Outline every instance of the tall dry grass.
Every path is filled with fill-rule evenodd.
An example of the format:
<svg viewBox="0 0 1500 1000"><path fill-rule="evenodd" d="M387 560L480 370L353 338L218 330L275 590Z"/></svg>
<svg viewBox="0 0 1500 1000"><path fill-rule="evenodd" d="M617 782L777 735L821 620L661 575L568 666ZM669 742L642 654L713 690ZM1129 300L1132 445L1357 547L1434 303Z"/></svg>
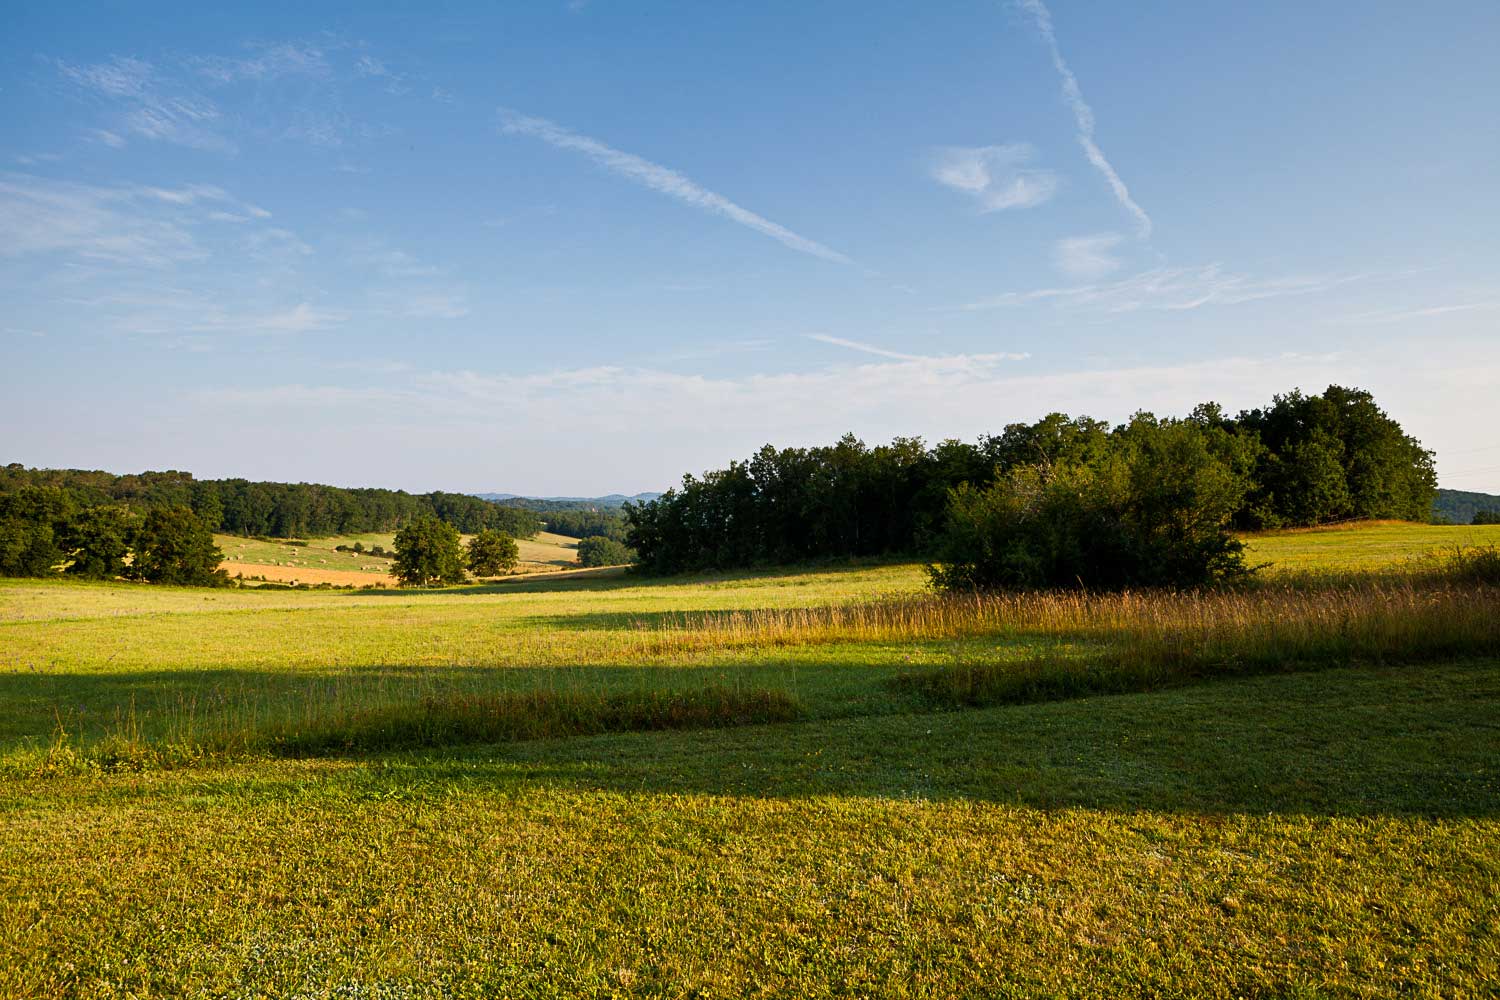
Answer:
<svg viewBox="0 0 1500 1000"><path fill-rule="evenodd" d="M910 642L986 637L1035 638L1097 643L1156 641L1275 642L1286 652L1351 648L1363 653L1424 647L1451 641L1465 645L1500 638L1498 588L1365 578L1346 587L1316 589L1298 586L1193 592L1135 591L1104 593L1069 591L905 597L849 605L678 614L635 623L643 652L662 654L841 642Z"/></svg>
<svg viewBox="0 0 1500 1000"><path fill-rule="evenodd" d="M1364 577L1337 586L1309 587L1305 581L1285 585L1196 592L1028 592L897 599L854 605L682 615L644 627L657 654L847 642L895 643L990 639L1034 649L1029 655L1010 659L959 654L956 664L900 677L896 685L934 703L976 705L1150 689L1210 677L1343 666L1359 663L1407 663L1500 654L1500 592L1472 562L1460 566L1472 583L1415 575L1399 578Z"/></svg>

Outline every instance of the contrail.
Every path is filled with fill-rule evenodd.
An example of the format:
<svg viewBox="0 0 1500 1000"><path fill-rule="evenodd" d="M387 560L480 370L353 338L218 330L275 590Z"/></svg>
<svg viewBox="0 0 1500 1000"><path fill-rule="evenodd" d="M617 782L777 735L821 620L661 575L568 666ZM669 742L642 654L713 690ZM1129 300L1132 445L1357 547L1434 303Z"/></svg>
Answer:
<svg viewBox="0 0 1500 1000"><path fill-rule="evenodd" d="M1105 178L1120 205L1136 219L1141 239L1147 239L1152 233L1152 221L1145 211L1132 198L1126 185L1112 166L1094 139L1095 121L1092 110L1083 97L1077 80L1060 51L1049 10L1041 0L1017 0L1018 5L1033 17L1049 49L1053 64L1061 79L1063 95L1074 115L1078 131L1077 138L1089 161Z"/></svg>
<svg viewBox="0 0 1500 1000"><path fill-rule="evenodd" d="M723 196L705 188L680 173L630 153L619 150L546 119L526 116L502 107L500 114L502 133L531 136L558 148L581 153L611 171L691 206L722 216L774 239L791 249L840 264L853 264L850 258L824 245L809 239L742 207Z"/></svg>

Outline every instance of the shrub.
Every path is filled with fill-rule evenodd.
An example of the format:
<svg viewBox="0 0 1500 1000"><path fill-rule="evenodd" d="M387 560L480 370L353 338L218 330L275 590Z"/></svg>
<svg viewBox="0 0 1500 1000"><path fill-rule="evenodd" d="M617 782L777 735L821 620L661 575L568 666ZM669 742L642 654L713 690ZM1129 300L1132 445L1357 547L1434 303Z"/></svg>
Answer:
<svg viewBox="0 0 1500 1000"><path fill-rule="evenodd" d="M945 528L938 541L937 559L929 571L934 585L943 590L1079 587L1113 589L1141 586L1193 587L1244 574L1243 547L1226 529L1243 498L1247 482L1209 451L1202 436L1179 423L1137 422L1109 453L1090 464L1024 465L1012 469L983 490L965 484L951 492Z"/></svg>
<svg viewBox="0 0 1500 1000"><path fill-rule="evenodd" d="M1482 546L1456 547L1443 558L1442 577L1460 583L1500 586L1500 549L1493 544Z"/></svg>

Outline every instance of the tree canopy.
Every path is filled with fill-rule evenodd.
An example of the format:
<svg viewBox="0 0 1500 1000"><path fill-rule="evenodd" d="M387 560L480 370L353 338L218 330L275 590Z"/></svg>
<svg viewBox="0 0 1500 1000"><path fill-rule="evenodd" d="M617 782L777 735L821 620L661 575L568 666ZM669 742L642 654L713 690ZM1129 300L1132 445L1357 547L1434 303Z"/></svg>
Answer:
<svg viewBox="0 0 1500 1000"><path fill-rule="evenodd" d="M514 568L519 560L519 546L515 539L506 533L490 530L484 530L473 536L468 543L466 551L466 560L469 571L478 577L489 577L498 576Z"/></svg>
<svg viewBox="0 0 1500 1000"><path fill-rule="evenodd" d="M427 586L456 584L464 581L463 553L458 530L450 524L431 517L421 517L405 525L396 533L394 541L396 553L392 571L404 586Z"/></svg>
<svg viewBox="0 0 1500 1000"><path fill-rule="evenodd" d="M623 565L633 562L635 558L635 552L619 541L602 535L596 535L582 538L578 545L578 559L581 565L588 567Z"/></svg>
<svg viewBox="0 0 1500 1000"><path fill-rule="evenodd" d="M1195 498L1150 494L1143 482L1133 497L1135 521L1190 501L1220 519L1224 494L1235 498L1220 530L1312 525L1353 518L1428 520L1436 487L1432 455L1378 407L1368 392L1331 385L1320 397L1294 392L1275 397L1269 406L1229 417L1217 403L1203 403L1182 419L1159 419L1144 412L1121 426L1055 412L1032 424L1016 423L973 444L948 439L930 448L919 439L903 438L871 448L850 434L831 446L780 449L767 445L750 458L684 481L652 502L626 505L627 541L648 573L879 555L932 553L948 530L950 497L965 483L977 494L1012 474L1035 474L1038 482L1114 482L1119 464L1187 478L1172 487L1208 491ZM1207 464L1175 465L1156 450L1168 446L1178 460Z"/></svg>
<svg viewBox="0 0 1500 1000"><path fill-rule="evenodd" d="M219 568L224 554L216 547L211 530L186 506L156 507L147 513L135 537L129 575L148 582L186 586L215 586L228 584L227 574Z"/></svg>
<svg viewBox="0 0 1500 1000"><path fill-rule="evenodd" d="M541 526L537 514L512 506L504 506L464 494L437 492L414 495L399 491L366 488L350 489L316 484L255 482L242 479L196 480L190 473L173 471L118 475L98 471L29 469L17 463L0 468L0 494L10 494L29 487L50 487L61 491L75 508L117 504L140 513L156 507L187 506L212 530L232 534L286 538L392 531L420 516L438 517L467 534L486 529L500 530L520 539L534 536Z"/></svg>

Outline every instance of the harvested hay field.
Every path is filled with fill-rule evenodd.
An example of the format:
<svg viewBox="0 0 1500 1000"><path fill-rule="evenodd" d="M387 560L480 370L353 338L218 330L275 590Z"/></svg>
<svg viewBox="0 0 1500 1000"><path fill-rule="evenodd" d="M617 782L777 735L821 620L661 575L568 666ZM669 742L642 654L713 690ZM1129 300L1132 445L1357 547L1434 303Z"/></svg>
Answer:
<svg viewBox="0 0 1500 1000"><path fill-rule="evenodd" d="M266 582L296 584L329 584L342 587L385 586L395 586L397 582L395 577L387 573L378 573L366 570L340 569L293 565L249 563L234 561L227 561L221 566L233 576L240 575L247 579L262 577Z"/></svg>

